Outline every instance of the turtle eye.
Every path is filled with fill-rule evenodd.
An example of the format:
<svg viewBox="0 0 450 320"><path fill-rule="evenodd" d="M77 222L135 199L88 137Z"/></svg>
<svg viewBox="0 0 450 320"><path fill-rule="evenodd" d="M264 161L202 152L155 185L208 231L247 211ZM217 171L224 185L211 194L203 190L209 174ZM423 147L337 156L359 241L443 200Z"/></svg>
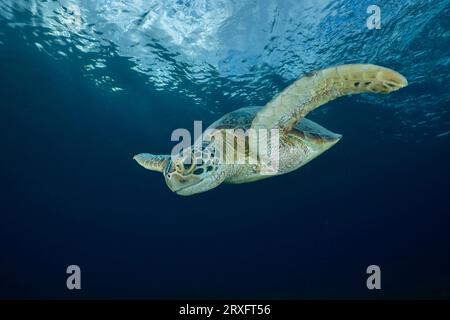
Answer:
<svg viewBox="0 0 450 320"><path fill-rule="evenodd" d="M175 164L175 170L179 173L183 173L184 169L184 160L183 162L179 160L180 161L176 161Z"/></svg>
<svg viewBox="0 0 450 320"><path fill-rule="evenodd" d="M177 163L175 165L175 169L178 173L182 173L183 171L183 166L181 164Z"/></svg>
<svg viewBox="0 0 450 320"><path fill-rule="evenodd" d="M177 172L184 174L182 175L187 175L191 173L195 168L195 163L191 157L188 157L182 161L180 161L176 164L176 168Z"/></svg>

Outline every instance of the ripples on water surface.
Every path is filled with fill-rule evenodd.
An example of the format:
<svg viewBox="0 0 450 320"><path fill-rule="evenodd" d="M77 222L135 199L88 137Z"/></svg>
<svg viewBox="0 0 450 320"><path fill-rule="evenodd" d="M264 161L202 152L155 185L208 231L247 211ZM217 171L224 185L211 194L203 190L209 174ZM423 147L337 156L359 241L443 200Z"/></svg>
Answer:
<svg viewBox="0 0 450 320"><path fill-rule="evenodd" d="M409 1L381 1L382 26L381 30L368 30L366 26L367 8L372 1L327 0L263 1L201 0L155 1L133 0L72 0L48 1L1 0L0 5L0 46L8 46L7 32L12 29L22 35L23 41L55 59L77 59L83 63L83 73L97 85L113 92L124 90L121 77L108 68L112 58L120 57L130 61L130 71L144 74L150 89L179 92L193 99L198 107L219 114L230 110L229 106L261 105L282 88L305 72L333 65L355 62L368 62L384 65L398 70L409 79L410 87L387 97L365 95L352 98L360 101L395 110L394 114L402 125L399 136L410 130L420 132L415 136L442 137L450 130L449 103L450 4L449 0Z"/></svg>

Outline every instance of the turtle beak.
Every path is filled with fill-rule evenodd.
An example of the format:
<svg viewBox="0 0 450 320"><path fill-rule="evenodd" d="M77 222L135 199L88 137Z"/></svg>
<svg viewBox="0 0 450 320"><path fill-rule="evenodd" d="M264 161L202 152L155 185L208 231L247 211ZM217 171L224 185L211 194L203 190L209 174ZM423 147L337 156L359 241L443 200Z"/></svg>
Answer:
<svg viewBox="0 0 450 320"><path fill-rule="evenodd" d="M178 194L183 195L189 195L193 193L187 192L186 188L187 189L200 182L201 178L195 175L191 175L185 176L177 172L174 165L173 165L172 161L168 161L164 171L164 175L166 183L170 190ZM185 192L182 191L185 190Z"/></svg>
<svg viewBox="0 0 450 320"><path fill-rule="evenodd" d="M176 173L170 173L165 176L166 178L166 183L170 190L178 194L183 195L190 195L196 192L195 191L190 193L189 189L193 189L191 187L197 184L201 181L201 178L196 176L192 175L185 177Z"/></svg>

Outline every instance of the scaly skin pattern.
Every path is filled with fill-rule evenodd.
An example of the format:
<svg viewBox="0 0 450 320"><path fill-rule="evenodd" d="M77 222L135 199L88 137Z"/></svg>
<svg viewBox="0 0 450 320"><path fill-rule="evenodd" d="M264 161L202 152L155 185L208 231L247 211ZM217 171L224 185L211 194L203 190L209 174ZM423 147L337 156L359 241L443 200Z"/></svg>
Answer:
<svg viewBox="0 0 450 320"><path fill-rule="evenodd" d="M328 102L344 95L364 93L376 93L387 94L407 86L408 83L405 77L391 69L371 64L348 64L329 68L318 71L311 72L293 83L270 101L255 117L252 123L252 127L256 129L263 128L269 129L277 127L282 128L287 132L302 118L310 112L320 106Z"/></svg>
<svg viewBox="0 0 450 320"><path fill-rule="evenodd" d="M245 147L246 155L245 164L224 164L226 177L223 183L237 184L251 182L290 172L299 168L307 163L330 148L340 140L341 136L326 129L310 120L304 118L286 135L280 137L279 150L279 166L277 172L271 175L261 174L261 168L259 164L248 164L248 143ZM237 129L248 130L251 126L252 121L257 113L263 107L245 107L237 110L225 115L208 127L208 129L225 130L233 130Z"/></svg>

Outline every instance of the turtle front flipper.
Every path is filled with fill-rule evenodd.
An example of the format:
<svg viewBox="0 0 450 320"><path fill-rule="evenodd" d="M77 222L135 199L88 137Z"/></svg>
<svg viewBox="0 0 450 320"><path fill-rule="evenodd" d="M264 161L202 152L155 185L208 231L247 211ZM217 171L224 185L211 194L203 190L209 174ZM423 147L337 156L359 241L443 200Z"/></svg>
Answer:
<svg viewBox="0 0 450 320"><path fill-rule="evenodd" d="M406 78L396 71L380 66L369 64L349 64L330 68L315 72L311 72L295 82L275 97L257 113L252 123L252 129L270 129L279 128L286 132L290 131L295 125L311 111L324 104L341 96L359 93L379 93L386 94L397 90L408 85Z"/></svg>
<svg viewBox="0 0 450 320"><path fill-rule="evenodd" d="M169 155L155 155L147 153L142 153L137 155L136 155L132 158L137 161L140 165L149 170L160 172L163 172L170 160L171 156Z"/></svg>

